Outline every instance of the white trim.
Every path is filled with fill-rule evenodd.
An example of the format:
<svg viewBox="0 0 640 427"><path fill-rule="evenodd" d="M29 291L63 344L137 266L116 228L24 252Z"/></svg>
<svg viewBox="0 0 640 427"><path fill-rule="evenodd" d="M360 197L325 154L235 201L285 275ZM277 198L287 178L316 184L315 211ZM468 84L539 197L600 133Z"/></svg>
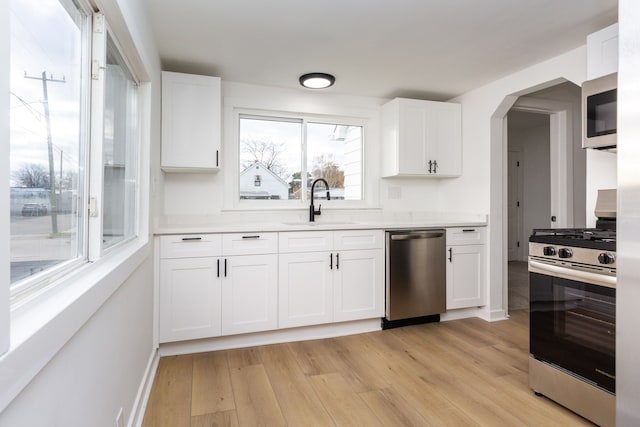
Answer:
<svg viewBox="0 0 640 427"><path fill-rule="evenodd" d="M3 184L0 188L0 203L5 209L0 210L0 356L9 349L9 339L10 319L9 314L10 298L10 219L8 206L10 206L10 190L8 184L10 180L9 141L10 134L9 130L10 82L10 28L9 24L10 10L9 1L0 4L0 141L4 141L0 145L0 176L5 177L0 180Z"/></svg>
<svg viewBox="0 0 640 427"><path fill-rule="evenodd" d="M28 305L13 313L11 317L11 341L9 351L0 358L0 401L0 413L4 410L10 403L55 355L113 294L120 286L150 255L150 244L135 241L120 250L82 268L65 278L64 282L52 288Z"/></svg>
<svg viewBox="0 0 640 427"><path fill-rule="evenodd" d="M146 369L133 405L129 421L127 424L128 427L138 427L142 426L152 387L160 358L157 350L155 348L151 353Z"/></svg>
<svg viewBox="0 0 640 427"><path fill-rule="evenodd" d="M282 329L257 333L243 334L207 339L179 342L161 344L159 351L160 356L166 356L214 351L228 349L249 347L279 343L292 342L326 338L370 332L381 330L381 318L335 323L296 328Z"/></svg>

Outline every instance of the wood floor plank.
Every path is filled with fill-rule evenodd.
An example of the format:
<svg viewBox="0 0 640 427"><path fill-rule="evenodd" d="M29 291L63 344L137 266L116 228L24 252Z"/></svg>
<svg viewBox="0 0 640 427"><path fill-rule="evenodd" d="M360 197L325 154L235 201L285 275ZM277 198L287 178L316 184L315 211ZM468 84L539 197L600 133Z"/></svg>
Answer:
<svg viewBox="0 0 640 427"><path fill-rule="evenodd" d="M227 360L227 356L225 352L207 352L193 355L193 370L192 393L191 416L195 416L217 412L227 411L235 409L233 393Z"/></svg>
<svg viewBox="0 0 640 427"><path fill-rule="evenodd" d="M239 427L236 411L234 409L229 411L219 412L194 416L192 416L191 421L191 427Z"/></svg>
<svg viewBox="0 0 640 427"><path fill-rule="evenodd" d="M226 350L229 368L231 369L260 364L262 363L260 358L259 353L258 347L251 347L247 348L243 348Z"/></svg>
<svg viewBox="0 0 640 427"><path fill-rule="evenodd" d="M231 369L231 378L235 399L236 409L240 426L282 426L287 425L285 421L263 365L250 365L243 367Z"/></svg>
<svg viewBox="0 0 640 427"><path fill-rule="evenodd" d="M331 416L335 424L339 426L365 426L369 427L378 426L382 426L378 419L358 394L354 393L345 379L340 373L332 373L313 376L310 379L317 394L322 403Z"/></svg>
<svg viewBox="0 0 640 427"><path fill-rule="evenodd" d="M419 426L428 425L426 420L420 414L406 399L391 386L390 388L361 393L360 395L370 409L377 417L384 426Z"/></svg>
<svg viewBox="0 0 640 427"><path fill-rule="evenodd" d="M333 359L327 349L326 344L328 340L312 340L289 343L290 348L295 355L298 363L303 373L309 376L332 373L338 371L338 367L333 363Z"/></svg>
<svg viewBox="0 0 640 427"><path fill-rule="evenodd" d="M193 355L180 355L182 356L165 357L161 358L159 363L142 427L189 427L191 423L191 400Z"/></svg>
<svg viewBox="0 0 640 427"><path fill-rule="evenodd" d="M322 405L306 376L299 367L293 352L287 344L272 345L261 348L260 355L271 384L287 423L291 426L320 426L333 425L331 418Z"/></svg>

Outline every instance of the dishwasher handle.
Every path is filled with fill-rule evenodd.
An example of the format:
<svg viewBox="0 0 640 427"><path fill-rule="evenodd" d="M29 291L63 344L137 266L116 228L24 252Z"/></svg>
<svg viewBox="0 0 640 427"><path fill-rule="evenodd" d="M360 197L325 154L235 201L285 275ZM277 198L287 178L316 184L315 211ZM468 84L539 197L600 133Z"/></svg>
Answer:
<svg viewBox="0 0 640 427"><path fill-rule="evenodd" d="M402 240L423 239L440 238L444 237L444 232L435 231L437 232L410 232L406 234L391 234L391 240Z"/></svg>

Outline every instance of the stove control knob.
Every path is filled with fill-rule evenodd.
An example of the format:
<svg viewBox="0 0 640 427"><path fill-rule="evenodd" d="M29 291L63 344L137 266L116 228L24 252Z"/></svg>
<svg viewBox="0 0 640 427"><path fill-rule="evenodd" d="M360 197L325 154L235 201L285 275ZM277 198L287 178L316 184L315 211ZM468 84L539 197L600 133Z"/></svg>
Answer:
<svg viewBox="0 0 640 427"><path fill-rule="evenodd" d="M543 254L546 256L552 256L556 255L557 252L555 247L551 246L545 246L543 249Z"/></svg>
<svg viewBox="0 0 640 427"><path fill-rule="evenodd" d="M599 263L602 264L613 264L615 261L615 255L607 252L608 253L603 253L599 254L598 259Z"/></svg>
<svg viewBox="0 0 640 427"><path fill-rule="evenodd" d="M573 254L571 249L567 248L560 248L558 252L558 257L561 258L571 258Z"/></svg>

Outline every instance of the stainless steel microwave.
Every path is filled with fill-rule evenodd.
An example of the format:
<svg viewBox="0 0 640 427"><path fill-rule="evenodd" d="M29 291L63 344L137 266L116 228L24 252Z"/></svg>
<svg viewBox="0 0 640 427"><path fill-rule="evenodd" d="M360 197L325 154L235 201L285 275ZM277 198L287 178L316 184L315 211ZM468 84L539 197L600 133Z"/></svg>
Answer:
<svg viewBox="0 0 640 427"><path fill-rule="evenodd" d="M617 142L617 73L613 73L596 79L585 81L582 86L583 148L610 149L615 149Z"/></svg>

